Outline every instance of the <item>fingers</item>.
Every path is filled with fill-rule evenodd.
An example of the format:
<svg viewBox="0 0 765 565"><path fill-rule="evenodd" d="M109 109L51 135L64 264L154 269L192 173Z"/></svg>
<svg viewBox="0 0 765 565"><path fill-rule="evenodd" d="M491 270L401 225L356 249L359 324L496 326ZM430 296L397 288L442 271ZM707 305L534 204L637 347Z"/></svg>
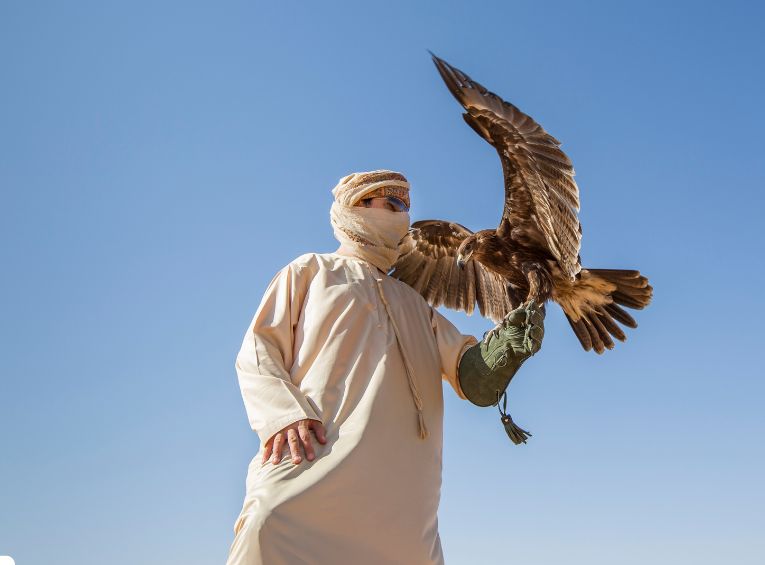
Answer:
<svg viewBox="0 0 765 565"><path fill-rule="evenodd" d="M544 302L540 306L533 301L527 306L527 329L526 333L527 347L531 354L535 354L541 349L541 345L544 335L544 323L545 313Z"/></svg>
<svg viewBox="0 0 765 565"><path fill-rule="evenodd" d="M511 325L518 326L522 325L526 323L527 315L526 311L521 308L514 310L509 313L505 317L501 322L502 325Z"/></svg>
<svg viewBox="0 0 765 565"><path fill-rule="evenodd" d="M545 316L544 312L540 310L533 310L529 312L528 323L531 325L539 326L543 325Z"/></svg>
<svg viewBox="0 0 765 565"><path fill-rule="evenodd" d="M279 432L274 436L273 445L273 451L271 460L273 464L277 464L281 461L282 457L282 453L284 438L284 432Z"/></svg>
<svg viewBox="0 0 765 565"><path fill-rule="evenodd" d="M544 328L539 325L532 325L529 329L529 336L536 341L541 342L544 336Z"/></svg>
<svg viewBox="0 0 765 565"><path fill-rule="evenodd" d="M292 461L295 465L302 461L302 457L301 457L297 430L294 428L289 428L287 431L287 436L289 448L291 455Z"/></svg>
<svg viewBox="0 0 765 565"><path fill-rule="evenodd" d="M264 449L262 459L262 463L264 463L270 458L272 451L274 438L273 437L267 441L264 447Z"/></svg>
<svg viewBox="0 0 765 565"><path fill-rule="evenodd" d="M315 457L314 450L312 445L310 429L308 420L304 420L298 423L298 435L303 444L303 446L307 460L312 461Z"/></svg>
<svg viewBox="0 0 765 565"><path fill-rule="evenodd" d="M301 448L302 444L306 460L313 461L316 457L311 434L312 428L320 444L327 444L326 434L323 424L316 420L305 419L294 423L278 432L265 444L263 453L262 462L264 463L270 459L273 464L279 464L283 458L282 454L285 443L288 444L291 460L294 464L299 464L303 459Z"/></svg>
<svg viewBox="0 0 765 565"><path fill-rule="evenodd" d="M322 423L311 419L311 426L320 444L327 444L326 433Z"/></svg>
<svg viewBox="0 0 765 565"><path fill-rule="evenodd" d="M544 330L542 326L531 325L528 329L527 334L527 338L528 348L533 355L540 350L542 342L544 335Z"/></svg>

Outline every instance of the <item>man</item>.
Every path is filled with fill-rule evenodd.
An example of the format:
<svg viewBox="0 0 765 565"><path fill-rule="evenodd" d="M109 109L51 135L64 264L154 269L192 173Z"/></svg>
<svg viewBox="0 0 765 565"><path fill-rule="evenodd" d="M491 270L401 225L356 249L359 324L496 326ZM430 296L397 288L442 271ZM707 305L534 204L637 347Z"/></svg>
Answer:
<svg viewBox="0 0 765 565"><path fill-rule="evenodd" d="M398 255L397 245L409 228L409 184L402 174L383 170L347 175L333 190L335 201L330 212L334 233L342 245L335 253L302 255L283 268L272 280L246 334L235 365L250 424L260 437L261 449L249 466L245 500L229 555L228 565L362 564L443 564L436 514L440 497L443 405L441 380L445 378L460 397L465 398L459 380L487 378L491 368L480 360L485 351L473 336L463 335L412 288L387 274ZM504 340L503 371L513 371L538 348L542 337L540 316L532 332L521 324L510 325L497 339ZM525 338L511 344L508 335L514 331ZM470 349L472 362L460 364L464 353Z"/></svg>

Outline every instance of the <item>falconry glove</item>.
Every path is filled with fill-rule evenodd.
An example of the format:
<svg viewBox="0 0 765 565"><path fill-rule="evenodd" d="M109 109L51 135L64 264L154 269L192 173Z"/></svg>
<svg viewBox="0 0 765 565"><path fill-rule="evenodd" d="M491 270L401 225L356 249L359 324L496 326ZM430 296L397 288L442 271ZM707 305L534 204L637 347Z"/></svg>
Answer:
<svg viewBox="0 0 765 565"><path fill-rule="evenodd" d="M506 411L506 389L515 374L524 361L539 351L544 334L544 307L532 301L512 311L494 328L485 334L480 342L466 350L459 363L458 377L461 388L468 400L479 406L498 405L502 422L509 437L515 444L524 443L530 434L516 425ZM504 400L503 407L499 407L500 399Z"/></svg>

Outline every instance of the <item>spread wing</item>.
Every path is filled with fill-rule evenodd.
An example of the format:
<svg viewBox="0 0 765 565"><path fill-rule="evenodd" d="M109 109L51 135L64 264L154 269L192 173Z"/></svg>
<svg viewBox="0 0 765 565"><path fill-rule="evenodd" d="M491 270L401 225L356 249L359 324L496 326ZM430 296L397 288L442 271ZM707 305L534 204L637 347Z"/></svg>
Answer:
<svg viewBox="0 0 765 565"><path fill-rule="evenodd" d="M582 269L579 260L581 229L577 214L579 210L579 193L571 161L560 148L560 143L530 117L444 61L433 55L434 63L450 91L465 109L464 119L478 134L497 149L502 163L505 181L505 205L498 233L525 245L540 248L551 255L571 279Z"/></svg>
<svg viewBox="0 0 765 565"><path fill-rule="evenodd" d="M477 302L481 315L498 322L519 303L514 305L505 279L471 259L461 268L456 265L457 250L462 240L473 233L460 224L434 220L426 220L413 223L409 231L399 243L399 256L390 275L410 285L424 297L433 307L444 306L471 314Z"/></svg>

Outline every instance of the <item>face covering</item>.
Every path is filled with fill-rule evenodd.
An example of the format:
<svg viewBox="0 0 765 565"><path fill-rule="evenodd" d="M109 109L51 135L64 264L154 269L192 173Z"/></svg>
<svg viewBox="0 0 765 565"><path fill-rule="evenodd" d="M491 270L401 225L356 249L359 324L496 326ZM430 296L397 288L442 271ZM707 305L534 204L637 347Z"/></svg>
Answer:
<svg viewBox="0 0 765 565"><path fill-rule="evenodd" d="M381 208L369 208L354 206L349 206L335 201L332 205L330 212L331 222L336 239L354 252L356 256L376 266L387 274L399 255L398 244L410 227L410 218L407 212L395 212Z"/></svg>

